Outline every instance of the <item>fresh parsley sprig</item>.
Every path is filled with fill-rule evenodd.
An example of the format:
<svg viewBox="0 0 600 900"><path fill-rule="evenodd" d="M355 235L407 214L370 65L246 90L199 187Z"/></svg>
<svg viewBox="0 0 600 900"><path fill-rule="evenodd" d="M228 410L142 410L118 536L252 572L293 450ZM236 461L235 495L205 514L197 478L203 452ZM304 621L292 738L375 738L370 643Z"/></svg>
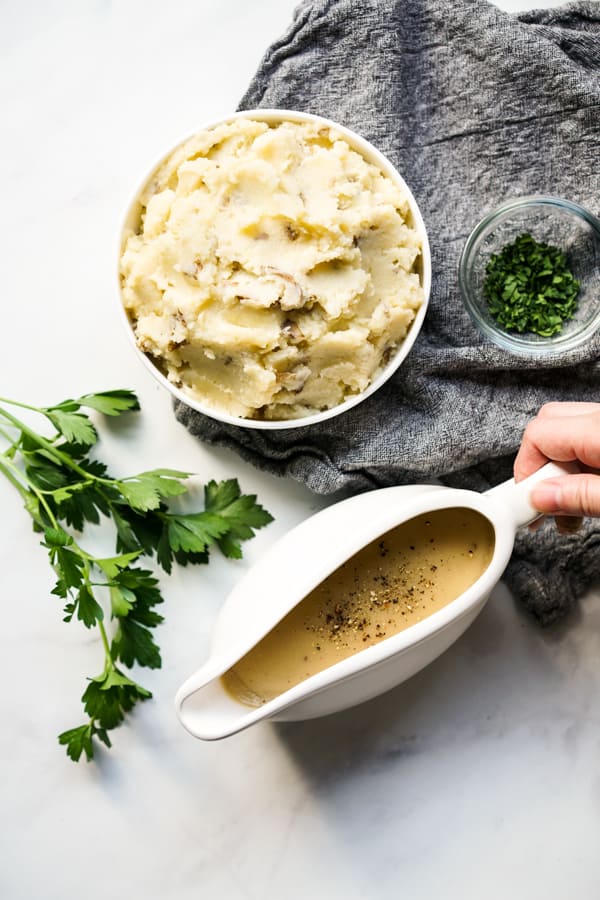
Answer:
<svg viewBox="0 0 600 900"><path fill-rule="evenodd" d="M123 671L137 665L152 669L161 667L161 656L152 630L164 620L156 608L164 602L153 572L136 564L142 556L155 556L157 564L170 574L174 561L182 565L208 563L210 549L215 543L226 557L241 558L241 543L273 519L256 501L256 495L243 495L236 479L208 483L204 489L204 511L186 514L169 510L168 501L187 492L184 482L191 473L168 469L158 469L119 479L111 477L103 463L87 455L98 439L98 431L84 409L110 417L140 409L136 394L123 389L81 396L50 407L37 407L0 397L0 434L6 445L0 456L0 471L18 490L57 577L52 593L64 601L64 621L79 620L86 628L99 630L104 653L102 673L90 679L81 699L88 720L58 736L70 759L93 758L96 739L111 747L108 732L118 726L137 703L150 698L152 694ZM74 533L82 533L87 523L98 524L103 517L112 520L116 534L116 554L101 558L86 551ZM14 409L23 408L45 418L53 430L50 437L36 431L16 416Z"/></svg>

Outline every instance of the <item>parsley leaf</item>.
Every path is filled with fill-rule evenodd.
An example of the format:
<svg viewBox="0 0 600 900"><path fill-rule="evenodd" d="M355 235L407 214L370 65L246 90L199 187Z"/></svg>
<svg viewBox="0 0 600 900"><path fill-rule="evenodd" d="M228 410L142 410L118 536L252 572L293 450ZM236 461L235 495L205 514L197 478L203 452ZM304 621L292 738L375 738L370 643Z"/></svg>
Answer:
<svg viewBox="0 0 600 900"><path fill-rule="evenodd" d="M114 390L105 392L84 395L75 402L80 406L91 408L107 416L118 416L127 411L136 411L140 409L139 402L134 392L127 390Z"/></svg>
<svg viewBox="0 0 600 900"><path fill-rule="evenodd" d="M26 459L26 465L25 472L29 481L33 486L38 488L43 491L52 491L63 487L69 483L70 474L63 467L37 453L27 453L25 457Z"/></svg>
<svg viewBox="0 0 600 900"><path fill-rule="evenodd" d="M81 586L84 579L84 561L80 554L69 547L73 544L73 538L60 528L45 528L44 533L45 540L41 545L47 548L50 562L58 576L58 581L52 592L63 598L67 596L70 590Z"/></svg>
<svg viewBox="0 0 600 900"><path fill-rule="evenodd" d="M180 495L186 492L186 488L180 481L189 477L189 473L166 469L157 469L149 472L144 472L130 478L119 481L117 485L122 495L130 506L136 510L143 511L157 509L160 505L161 499Z"/></svg>
<svg viewBox="0 0 600 900"><path fill-rule="evenodd" d="M82 621L86 628L90 628L103 620L104 616L102 608L96 599L89 586L84 583L77 593L75 603L70 605L75 608L77 612L77 618ZM70 615L64 620L69 621L73 614L73 609L71 609Z"/></svg>
<svg viewBox="0 0 600 900"><path fill-rule="evenodd" d="M140 666L151 668L160 668L162 663L160 651L153 639L151 631L130 616L120 619L119 626L112 643L111 650L114 658L119 660L130 668L137 662Z"/></svg>
<svg viewBox="0 0 600 900"><path fill-rule="evenodd" d="M228 532L220 537L218 544L222 552L226 557L235 558L241 558L242 554L240 541L248 539L254 535L254 531L270 523L274 519L257 501L256 495L242 495L237 480L233 479L218 484L214 481L210 481L205 488L205 509L217 512L228 524Z"/></svg>
<svg viewBox="0 0 600 900"><path fill-rule="evenodd" d="M119 573L114 583L121 588L132 592L135 596L135 611L133 615L137 621L152 627L161 623L164 618L154 611L154 607L163 603L163 598L158 587L158 581L149 570L134 568L129 568Z"/></svg>
<svg viewBox="0 0 600 900"><path fill-rule="evenodd" d="M117 530L117 540L116 549L121 552L126 552L141 547L144 553L151 555L159 543L163 528L163 521L153 512L140 513L121 501L112 504L111 510L113 520Z"/></svg>
<svg viewBox="0 0 600 900"><path fill-rule="evenodd" d="M169 544L173 552L182 551L186 553L203 553L213 541L222 536L228 531L228 523L221 516L206 512L193 514L171 515L167 516L167 525Z"/></svg>
<svg viewBox="0 0 600 900"><path fill-rule="evenodd" d="M95 737L99 738L107 747L111 748L111 743L106 730L95 725L94 720L88 723L66 731L60 734L58 739L60 744L66 746L67 755L75 762L78 762L83 752L89 762L94 757L94 751L92 739Z"/></svg>
<svg viewBox="0 0 600 900"><path fill-rule="evenodd" d="M47 417L52 423L58 432L64 436L67 441L75 443L83 447L91 447L97 440L97 432L94 426L90 420L86 415L67 408L54 407L45 409L45 413Z"/></svg>
<svg viewBox="0 0 600 900"><path fill-rule="evenodd" d="M152 693L123 674L115 665L105 670L101 676L91 679L82 697L84 708L90 719L97 721L102 728L109 730L119 725L123 720L126 713L132 709L136 702L151 698Z"/></svg>
<svg viewBox="0 0 600 900"><path fill-rule="evenodd" d="M135 603L136 599L135 594L129 589L114 583L110 588L110 595L111 611L114 618L121 618L127 616Z"/></svg>
<svg viewBox="0 0 600 900"><path fill-rule="evenodd" d="M95 563L104 573L110 579L115 578L123 570L128 568L140 555L143 550L139 549L135 551L107 558L99 558L95 559Z"/></svg>

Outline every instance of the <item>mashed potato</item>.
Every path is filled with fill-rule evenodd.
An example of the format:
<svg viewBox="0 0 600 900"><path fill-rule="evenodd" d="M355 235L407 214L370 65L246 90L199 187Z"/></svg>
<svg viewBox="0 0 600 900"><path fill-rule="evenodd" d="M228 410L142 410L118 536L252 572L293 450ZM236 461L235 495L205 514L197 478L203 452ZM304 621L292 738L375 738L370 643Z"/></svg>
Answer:
<svg viewBox="0 0 600 900"><path fill-rule="evenodd" d="M424 297L416 266L422 247L401 188L353 149L337 131L314 123L268 123L240 117L196 135L178 148L160 167L142 193L139 227L125 236L121 261L122 297L140 348L152 357L172 382L205 406L240 417L268 419L293 419L332 407L365 390L403 340Z"/></svg>

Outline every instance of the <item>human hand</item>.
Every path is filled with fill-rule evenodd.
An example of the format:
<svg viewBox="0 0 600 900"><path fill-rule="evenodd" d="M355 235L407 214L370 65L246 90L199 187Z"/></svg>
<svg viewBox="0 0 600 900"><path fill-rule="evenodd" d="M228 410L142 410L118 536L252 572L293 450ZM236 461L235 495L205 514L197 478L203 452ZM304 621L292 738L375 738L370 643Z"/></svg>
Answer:
<svg viewBox="0 0 600 900"><path fill-rule="evenodd" d="M532 505L542 513L556 516L560 531L573 531L579 525L581 516L600 516L600 403L574 402L555 402L544 405L526 428L514 465L515 481L520 481L537 470L548 461L564 462L577 461L582 473L557 477L539 482L531 491L530 498Z"/></svg>

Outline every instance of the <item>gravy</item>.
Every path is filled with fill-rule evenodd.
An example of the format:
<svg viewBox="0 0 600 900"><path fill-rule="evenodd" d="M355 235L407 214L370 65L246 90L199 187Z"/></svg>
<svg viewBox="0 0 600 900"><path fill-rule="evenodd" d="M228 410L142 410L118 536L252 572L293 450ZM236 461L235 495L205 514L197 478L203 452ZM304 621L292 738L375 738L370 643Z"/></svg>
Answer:
<svg viewBox="0 0 600 900"><path fill-rule="evenodd" d="M352 655L374 645L422 620L458 597L480 577L490 563L494 548L494 531L488 520L478 512L465 508L450 508L421 515L391 530L362 549L331 574L300 602L257 644L221 677L224 686L233 697L249 706L260 706L311 676Z"/></svg>

